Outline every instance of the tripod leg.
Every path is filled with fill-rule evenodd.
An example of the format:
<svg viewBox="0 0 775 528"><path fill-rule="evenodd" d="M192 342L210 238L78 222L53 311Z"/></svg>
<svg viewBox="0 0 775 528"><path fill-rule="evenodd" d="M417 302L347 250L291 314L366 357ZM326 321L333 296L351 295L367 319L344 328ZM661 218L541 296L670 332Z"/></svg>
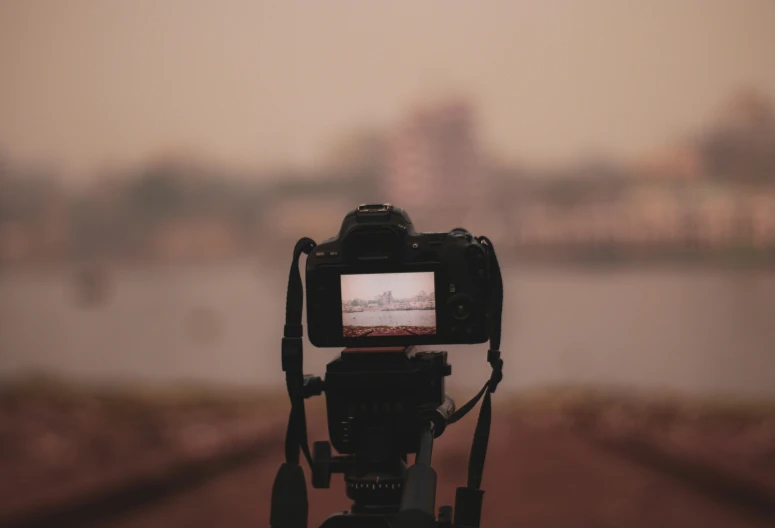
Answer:
<svg viewBox="0 0 775 528"><path fill-rule="evenodd" d="M415 464L408 469L405 485L399 512L394 518L391 524L394 528L435 528L435 500L437 476L435 470L430 466L433 441L433 423L429 422L422 431Z"/></svg>

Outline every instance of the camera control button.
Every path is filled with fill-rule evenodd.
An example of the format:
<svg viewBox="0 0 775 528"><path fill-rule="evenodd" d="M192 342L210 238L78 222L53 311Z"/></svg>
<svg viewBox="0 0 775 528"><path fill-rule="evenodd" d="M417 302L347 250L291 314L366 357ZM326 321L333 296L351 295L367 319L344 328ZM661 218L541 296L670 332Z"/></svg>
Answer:
<svg viewBox="0 0 775 528"><path fill-rule="evenodd" d="M468 308L464 303L460 303L455 305L454 310L454 317L457 319L465 319L468 315Z"/></svg>
<svg viewBox="0 0 775 528"><path fill-rule="evenodd" d="M330 251L328 254L329 257L337 257L339 254L339 252L337 251Z"/></svg>
<svg viewBox="0 0 775 528"><path fill-rule="evenodd" d="M474 304L471 298L466 295L456 295L451 298L448 304L454 319L460 321L465 321L472 315L473 305Z"/></svg>

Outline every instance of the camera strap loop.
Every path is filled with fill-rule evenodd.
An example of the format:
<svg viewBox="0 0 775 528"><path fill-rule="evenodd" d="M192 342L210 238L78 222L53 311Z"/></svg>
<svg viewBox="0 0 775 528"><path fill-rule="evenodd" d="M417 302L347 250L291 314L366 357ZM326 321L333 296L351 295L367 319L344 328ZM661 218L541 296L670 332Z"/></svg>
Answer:
<svg viewBox="0 0 775 528"><path fill-rule="evenodd" d="M494 350L490 349L488 352L488 361L492 368L491 376L488 382L488 388L490 393L494 393L498 385L503 378L502 368L503 366L503 361L500 356L501 356L500 350Z"/></svg>
<svg viewBox="0 0 775 528"><path fill-rule="evenodd" d="M299 260L302 253L309 254L317 244L309 238L301 238L295 246L289 276L286 303L286 318L282 343L282 368L286 375L286 384L291 403L291 409L286 433L285 448L285 462L280 467L273 486L270 519L270 526L277 528L306 528L308 510L306 484L303 472L299 463L300 448L311 468L312 460L308 445L303 388L303 329L302 322L303 286L299 269Z"/></svg>

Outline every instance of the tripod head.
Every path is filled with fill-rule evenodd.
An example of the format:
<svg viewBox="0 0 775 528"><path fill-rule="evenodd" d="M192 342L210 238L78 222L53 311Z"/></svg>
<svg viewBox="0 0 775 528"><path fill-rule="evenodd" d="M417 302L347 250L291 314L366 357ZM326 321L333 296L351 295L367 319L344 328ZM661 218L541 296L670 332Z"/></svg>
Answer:
<svg viewBox="0 0 775 528"><path fill-rule="evenodd" d="M409 510L408 496L422 495L431 498L419 501L434 515L435 472L429 477L432 440L444 431L447 421L454 411L454 402L444 393L444 378L452 372L445 351L415 352L411 346L373 349L345 349L339 357L328 364L323 389L325 393L330 441L315 442L312 457L312 483L315 488L329 488L332 473L343 473L348 497L354 501L350 512L332 517L324 526L347 526L356 515L362 522L392 518L400 511L402 503ZM416 464L407 470L407 455L417 453ZM406 488L407 481L415 481L422 473L424 482L412 482L411 489ZM321 386L319 379L309 378L309 386ZM428 469L415 469L423 457L428 459L423 463ZM331 443L341 455L331 457Z"/></svg>

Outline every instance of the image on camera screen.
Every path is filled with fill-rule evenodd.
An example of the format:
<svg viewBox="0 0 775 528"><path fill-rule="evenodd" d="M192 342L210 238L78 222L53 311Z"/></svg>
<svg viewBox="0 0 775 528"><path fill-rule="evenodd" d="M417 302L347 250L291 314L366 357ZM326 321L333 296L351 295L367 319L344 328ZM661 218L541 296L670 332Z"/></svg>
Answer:
<svg viewBox="0 0 775 528"><path fill-rule="evenodd" d="M406 273L371 274L341 274L343 338L427 335L436 335L435 284L433 272L410 272Z"/></svg>

